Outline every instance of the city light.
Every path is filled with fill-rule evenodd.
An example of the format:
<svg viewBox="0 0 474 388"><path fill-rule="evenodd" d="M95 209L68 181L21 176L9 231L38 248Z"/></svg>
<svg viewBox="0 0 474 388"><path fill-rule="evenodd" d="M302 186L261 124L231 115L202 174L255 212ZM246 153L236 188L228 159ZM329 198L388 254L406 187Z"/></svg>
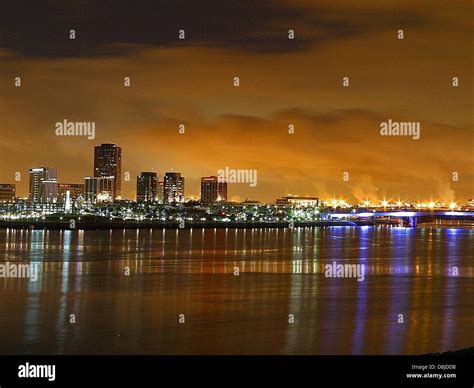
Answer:
<svg viewBox="0 0 474 388"><path fill-rule="evenodd" d="M264 203L257 200L247 200L243 202L227 202L227 186L219 186L216 177L203 177L201 183L205 183L206 196L204 201L201 185L201 196L184 195L184 177L179 173L165 173L164 184L160 186L155 173L149 172L142 172L137 183L141 183L137 192L137 201L122 199L121 195L114 194L114 176L86 177L86 185L48 181L49 189L55 185L61 186L67 195L63 196L54 188L47 192L59 194L53 201L49 198L19 198L12 194L11 185L4 185L7 195L3 205L0 201L0 219L20 222L40 220L45 224L60 221L65 224L73 217L80 222L81 217L103 218L115 223L124 222L154 222L171 223L184 221L189 222L255 222L274 223L294 221L301 222L321 222L326 219L348 220L359 218L373 219L379 217L417 217L425 211L439 211L439 215L456 216L470 216L469 210L474 210L474 203L471 199L463 206L454 201L433 200L413 202L399 199L394 203L389 199L367 198L357 205L349 200L334 196L321 202L318 197L309 197L290 195L277 199L273 202ZM29 171L44 174L49 173L51 177L56 176L57 170L48 168L34 168ZM89 197L87 182L98 185ZM104 174L110 174L108 163L94 163L107 170ZM121 149L113 145L101 145L116 150ZM385 220L386 223L396 224L396 220ZM88 222L83 218L80 225L84 225ZM453 210L468 210L462 213ZM365 211L358 213L358 208ZM30 179L37 177L33 174Z"/></svg>

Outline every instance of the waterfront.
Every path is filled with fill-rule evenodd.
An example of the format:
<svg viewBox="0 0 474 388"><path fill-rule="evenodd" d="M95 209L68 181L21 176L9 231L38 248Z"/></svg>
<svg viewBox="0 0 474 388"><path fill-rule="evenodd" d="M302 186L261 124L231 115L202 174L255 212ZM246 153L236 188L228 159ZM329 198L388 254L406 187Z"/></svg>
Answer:
<svg viewBox="0 0 474 388"><path fill-rule="evenodd" d="M474 259L474 230L449 228L331 227L327 228L264 229L108 230L90 231L0 229L0 262L39 262L38 282L22 279L0 279L1 312L0 317L0 354L364 354L417 354L446 351L472 346L474 342ZM353 279L329 279L324 277L324 266L334 261L366 265L366 275L363 283ZM457 267L459 276L452 276L452 267ZM69 323L70 314L75 314L76 323ZM185 323L179 323L179 314L185 314ZM126 267L130 267L130 276L123 275ZM399 314L403 314L404 323L398 323ZM289 314L294 315L294 323L289 323Z"/></svg>

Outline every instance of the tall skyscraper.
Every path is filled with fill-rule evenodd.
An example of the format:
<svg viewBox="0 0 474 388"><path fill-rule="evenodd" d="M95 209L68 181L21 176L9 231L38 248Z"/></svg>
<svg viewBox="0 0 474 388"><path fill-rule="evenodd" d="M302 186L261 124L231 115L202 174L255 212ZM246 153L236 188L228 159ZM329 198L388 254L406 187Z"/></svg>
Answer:
<svg viewBox="0 0 474 388"><path fill-rule="evenodd" d="M13 184L0 184L0 202L12 202L15 200L16 186Z"/></svg>
<svg viewBox="0 0 474 388"><path fill-rule="evenodd" d="M223 181L219 181L218 176L211 176L207 177L201 177L201 203L208 204L227 200L227 182Z"/></svg>
<svg viewBox="0 0 474 388"><path fill-rule="evenodd" d="M29 170L30 177L29 182L29 201L33 203L55 203L57 200L58 193L57 170L52 168L42 167L37 168L33 168Z"/></svg>
<svg viewBox="0 0 474 388"><path fill-rule="evenodd" d="M171 172L167 172L164 177L164 203L167 204L180 202L184 202L184 185L185 187L184 177L181 176L181 173Z"/></svg>
<svg viewBox="0 0 474 388"><path fill-rule="evenodd" d="M156 201L161 204L165 203L164 202L164 181L158 181L157 186L157 197Z"/></svg>
<svg viewBox="0 0 474 388"><path fill-rule="evenodd" d="M142 172L137 178L137 202L144 203L152 203L157 201L157 174L154 172Z"/></svg>
<svg viewBox="0 0 474 388"><path fill-rule="evenodd" d="M116 199L120 198L121 194L121 184L122 164L121 166L122 158L122 148L114 144L102 144L94 146L94 177L114 177L113 198Z"/></svg>
<svg viewBox="0 0 474 388"><path fill-rule="evenodd" d="M97 198L97 182L98 178L92 177L85 177L84 180L84 192L85 200L90 203L95 203Z"/></svg>

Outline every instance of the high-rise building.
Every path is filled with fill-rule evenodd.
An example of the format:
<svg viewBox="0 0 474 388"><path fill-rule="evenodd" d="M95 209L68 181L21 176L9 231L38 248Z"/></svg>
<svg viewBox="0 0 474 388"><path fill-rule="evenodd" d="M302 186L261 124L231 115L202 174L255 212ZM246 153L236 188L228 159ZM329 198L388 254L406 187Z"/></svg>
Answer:
<svg viewBox="0 0 474 388"><path fill-rule="evenodd" d="M33 168L29 170L30 177L29 182L29 201L33 203L55 203L57 200L58 193L57 170L52 168L42 167L37 168Z"/></svg>
<svg viewBox="0 0 474 388"><path fill-rule="evenodd" d="M209 204L213 203L227 200L227 181L220 181L217 176L211 176L207 177L201 177L201 202L205 204Z"/></svg>
<svg viewBox="0 0 474 388"><path fill-rule="evenodd" d="M137 202L144 203L151 203L156 202L157 198L157 174L154 172L142 172L137 178Z"/></svg>
<svg viewBox="0 0 474 388"><path fill-rule="evenodd" d="M164 202L164 181L158 181L157 186L157 192L156 201L161 204L165 203Z"/></svg>
<svg viewBox="0 0 474 388"><path fill-rule="evenodd" d="M85 200L90 203L112 202L114 199L114 189L115 185L114 182L115 180L113 176L108 177L85 177L84 192Z"/></svg>
<svg viewBox="0 0 474 388"><path fill-rule="evenodd" d="M85 177L84 180L84 193L85 201L89 202L90 203L95 203L97 198L97 180L100 178L90 177Z"/></svg>
<svg viewBox="0 0 474 388"><path fill-rule="evenodd" d="M180 202L184 202L184 186L185 184L184 179L181 175L181 173L171 172L167 172L164 177L163 189L164 197L164 203L167 204Z"/></svg>
<svg viewBox="0 0 474 388"><path fill-rule="evenodd" d="M4 203L9 202L14 202L16 193L16 188L14 184L0 184L0 202Z"/></svg>
<svg viewBox="0 0 474 388"><path fill-rule="evenodd" d="M113 177L114 181L113 193L112 195L115 200L121 197L121 176L122 170L121 166L122 158L122 148L114 144L102 144L94 146L94 177L104 177L108 178Z"/></svg>
<svg viewBox="0 0 474 388"><path fill-rule="evenodd" d="M84 184L61 183L59 183L58 186L58 201L63 204L66 200L66 195L69 190L69 198L72 203L74 203L80 198L84 198Z"/></svg>

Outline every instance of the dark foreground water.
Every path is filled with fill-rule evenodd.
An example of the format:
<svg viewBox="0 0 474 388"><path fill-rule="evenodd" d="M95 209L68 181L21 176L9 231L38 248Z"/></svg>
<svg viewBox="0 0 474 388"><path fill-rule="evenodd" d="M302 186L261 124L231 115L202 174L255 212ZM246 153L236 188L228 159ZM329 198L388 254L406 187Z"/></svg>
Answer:
<svg viewBox="0 0 474 388"><path fill-rule="evenodd" d="M417 354L452 350L474 345L474 229L419 229L372 227L334 227L329 228L273 229L235 229L73 231L0 230L0 262L38 262L39 276L36 282L26 279L0 278L0 354L364 354ZM325 264L365 264L365 279L324 277ZM126 267L130 267L130 277L123 274ZM75 323L70 323L71 314L75 314ZM453 267L457 267L458 276L454 276ZM236 266L241 274L234 275Z"/></svg>

